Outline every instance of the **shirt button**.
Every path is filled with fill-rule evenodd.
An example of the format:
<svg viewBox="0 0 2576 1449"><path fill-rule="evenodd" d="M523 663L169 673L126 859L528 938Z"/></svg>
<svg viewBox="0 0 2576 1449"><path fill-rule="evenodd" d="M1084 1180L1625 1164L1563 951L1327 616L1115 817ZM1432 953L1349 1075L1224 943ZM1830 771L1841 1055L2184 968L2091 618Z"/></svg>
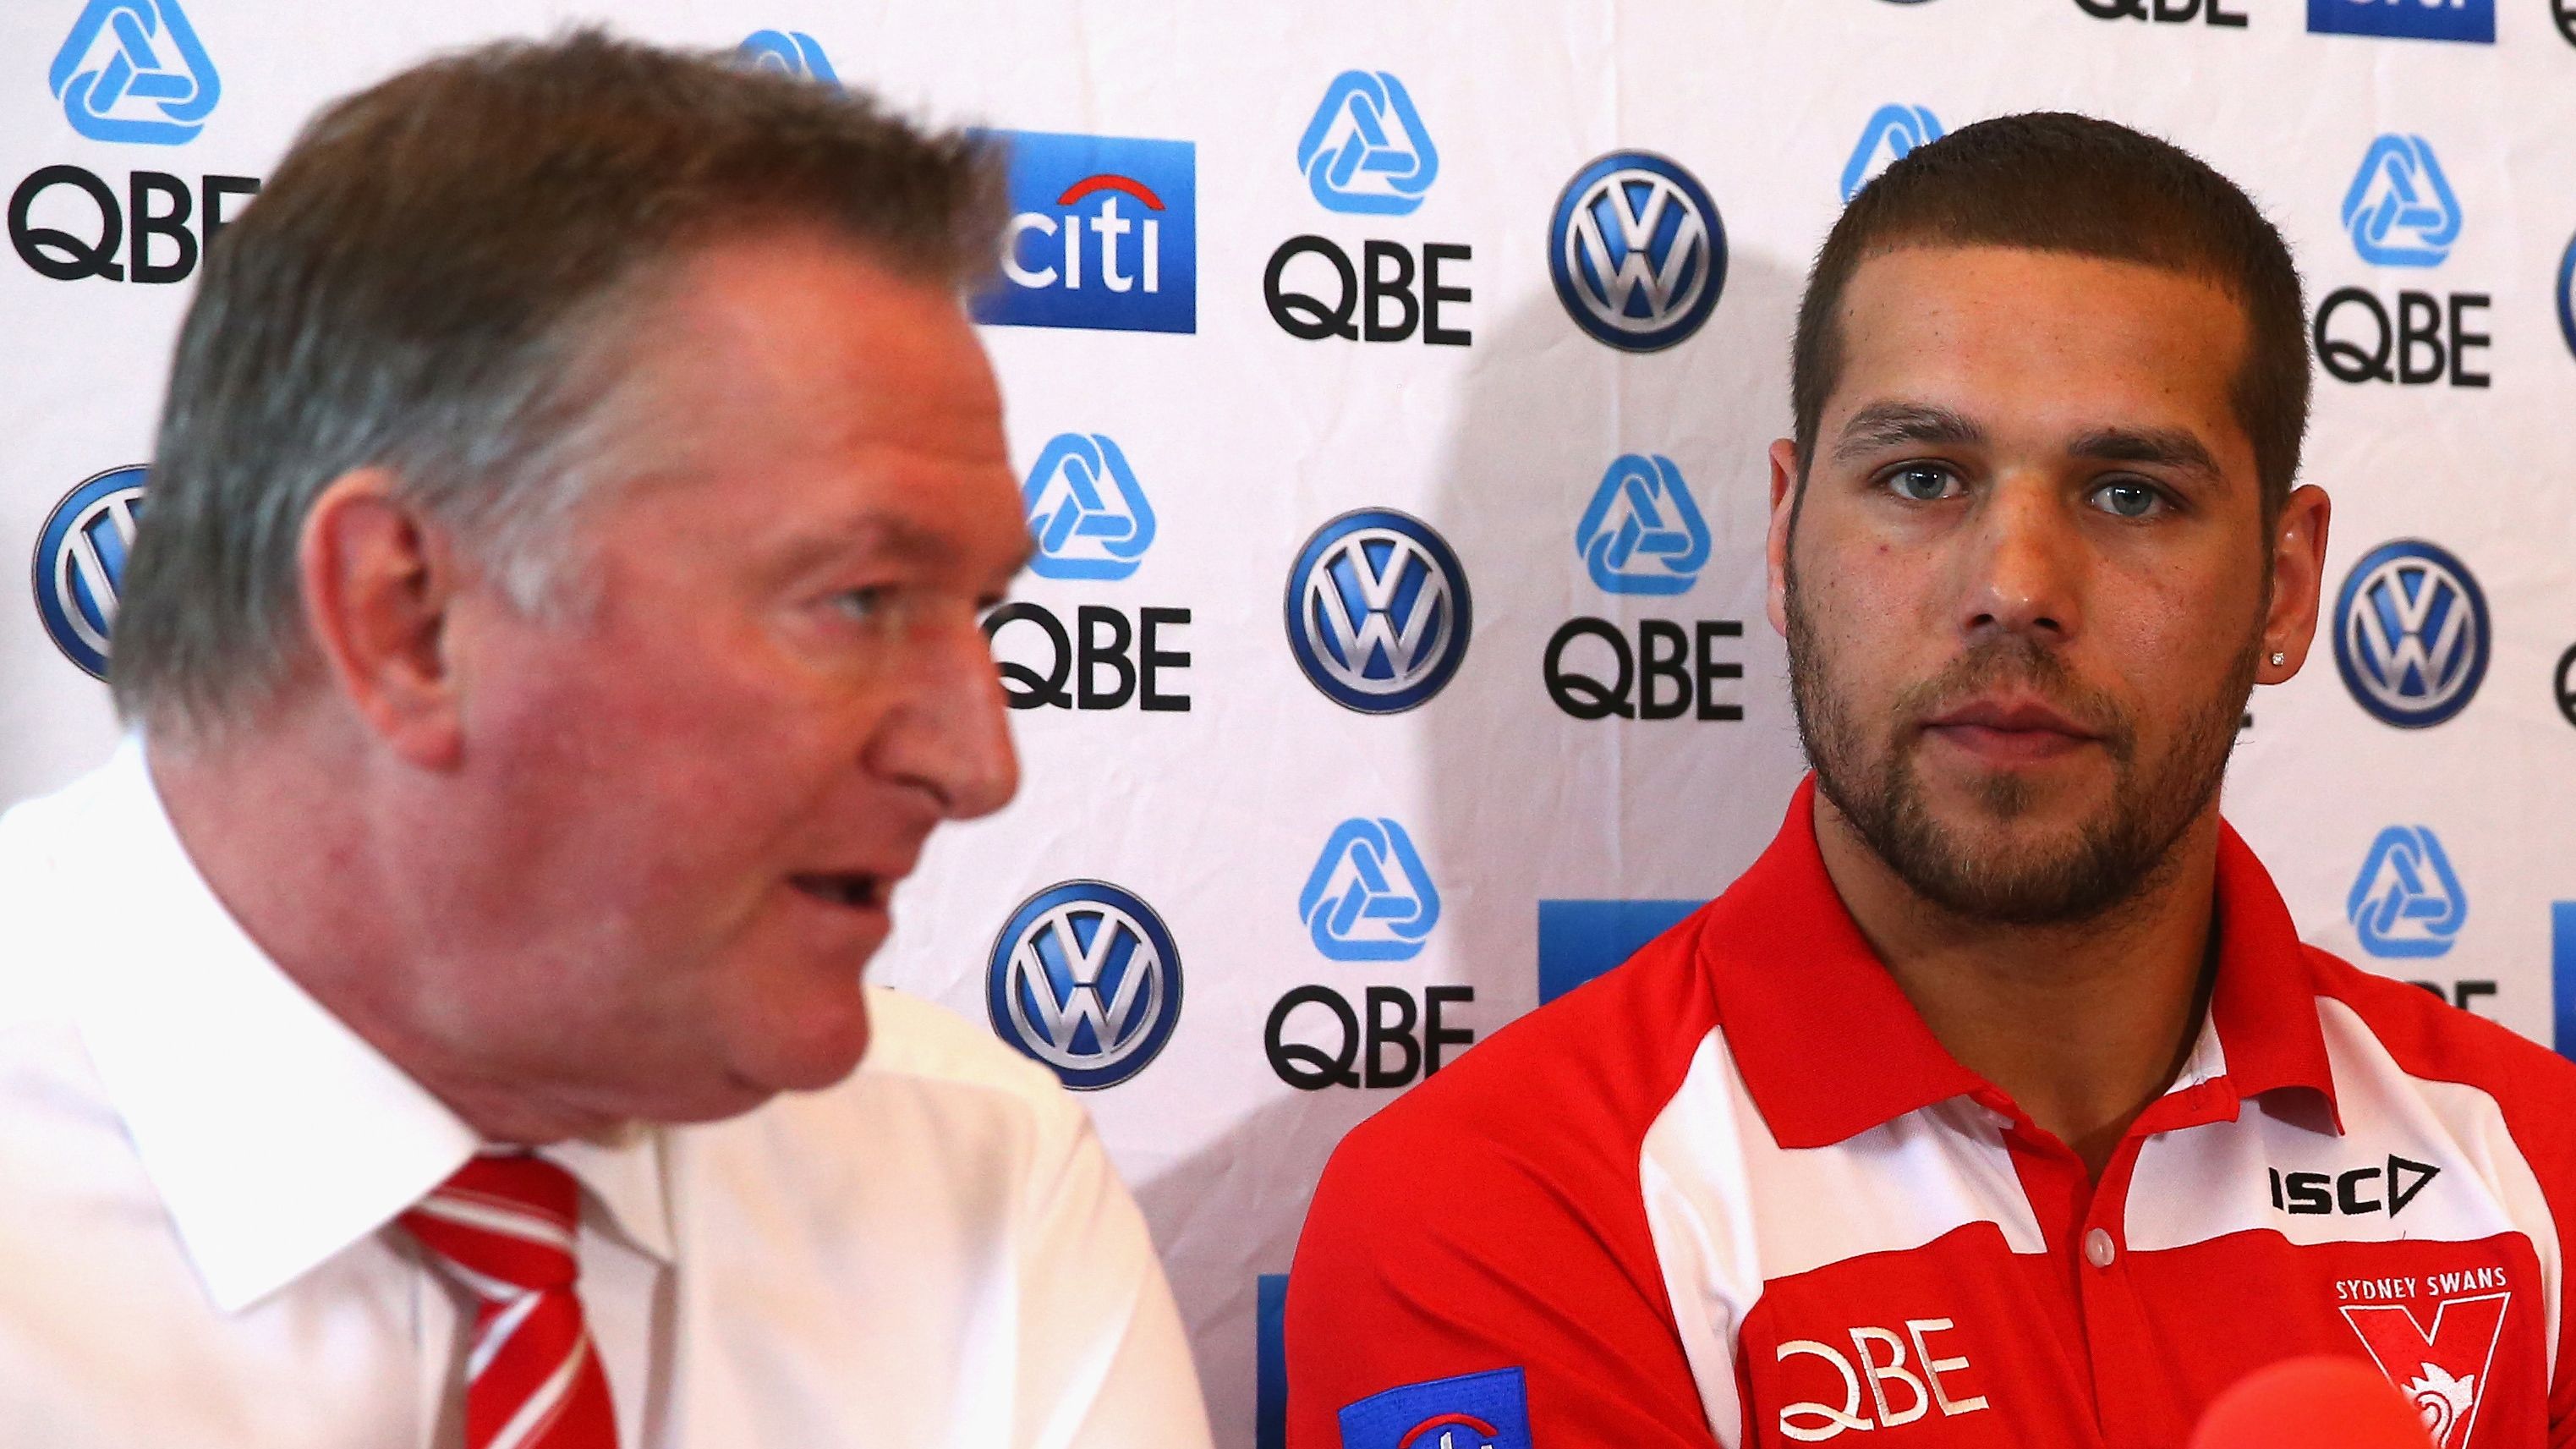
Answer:
<svg viewBox="0 0 2576 1449"><path fill-rule="evenodd" d="M2097 1227L2087 1231L2083 1241L2083 1253L2088 1262L2098 1269L2106 1269L2114 1262L2116 1251L2111 1235L2104 1229Z"/></svg>

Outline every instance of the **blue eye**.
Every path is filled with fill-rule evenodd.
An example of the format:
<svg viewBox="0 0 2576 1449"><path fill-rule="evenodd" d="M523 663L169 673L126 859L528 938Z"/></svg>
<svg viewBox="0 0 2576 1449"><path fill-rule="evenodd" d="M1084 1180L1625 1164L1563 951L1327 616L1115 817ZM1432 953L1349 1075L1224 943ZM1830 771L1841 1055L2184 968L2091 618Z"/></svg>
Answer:
<svg viewBox="0 0 2576 1449"><path fill-rule="evenodd" d="M2150 516L2164 501L2155 489L2144 483L2132 481L2115 481L2104 485L2095 491L2094 497L2097 506L2117 517L2134 519Z"/></svg>
<svg viewBox="0 0 2576 1449"><path fill-rule="evenodd" d="M1931 464L1910 464L1899 468L1887 478L1886 483L1899 497L1916 502L1931 502L1955 495L1953 485L1958 482L1956 475L1947 467Z"/></svg>
<svg viewBox="0 0 2576 1449"><path fill-rule="evenodd" d="M871 620L881 613L889 602L891 590L884 587L869 587L840 592L832 596L832 605L854 620Z"/></svg>

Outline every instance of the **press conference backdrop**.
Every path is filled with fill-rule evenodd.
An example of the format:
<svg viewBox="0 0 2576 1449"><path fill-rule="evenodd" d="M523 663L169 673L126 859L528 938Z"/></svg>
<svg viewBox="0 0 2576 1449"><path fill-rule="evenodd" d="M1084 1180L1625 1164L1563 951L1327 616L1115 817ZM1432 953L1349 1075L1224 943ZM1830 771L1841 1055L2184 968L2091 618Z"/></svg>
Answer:
<svg viewBox="0 0 2576 1449"><path fill-rule="evenodd" d="M1978 117L2033 108L2083 109L2172 137L2243 183L2292 239L2321 355L2306 477L2335 496L2325 623L2306 671L2255 698L2228 783L2227 811L2272 866L2308 939L2542 1040L2576 1047L2576 463L2576 0L1652 0L1433 5L634 0L615 16L629 32L883 93L929 117L984 126L1012 146L1009 254L978 314L1002 376L1038 561L991 625L1028 770L1017 804L933 844L876 977L953 1006L1081 1088L1172 1269L1224 1443L1276 1442L1280 1284L1317 1171L1344 1130L1518 1015L1602 969L1729 882L1769 839L1800 771L1779 643L1763 619L1764 445L1787 427L1787 341L1803 270L1844 200L1893 157ZM0 14L0 163L12 250L0 259L0 557L28 560L30 591L0 602L0 804L52 789L105 757L118 734L101 684L120 566L151 497L148 450L170 342L206 239L241 209L314 107L436 50L598 14L525 0L359 7L290 0L23 0Z"/></svg>

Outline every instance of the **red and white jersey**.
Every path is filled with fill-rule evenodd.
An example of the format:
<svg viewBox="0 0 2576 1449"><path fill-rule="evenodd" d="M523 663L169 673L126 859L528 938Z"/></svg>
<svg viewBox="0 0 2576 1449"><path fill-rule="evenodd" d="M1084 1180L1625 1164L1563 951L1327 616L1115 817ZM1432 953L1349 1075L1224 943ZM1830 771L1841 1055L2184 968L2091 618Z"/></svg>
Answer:
<svg viewBox="0 0 2576 1449"><path fill-rule="evenodd" d="M1286 1307L1290 1449L1568 1449L1572 1446L1789 1446L1858 1438L1849 1448L2179 1446L2212 1398L2256 1367L2293 1355L2336 1354L2371 1361L2421 1407L2440 1449L2576 1444L2576 1374L2563 1347L2561 1229L2576 1208L2576 1067L2495 1025L2301 944L2269 876L2233 831L2221 831L2218 966L2208 1020L2179 1079L2131 1128L2095 1185L2078 1157L1942 1048L1864 942L1831 885L1814 842L1811 782L1771 848L1728 892L1614 971L1492 1037L1352 1133L1326 1170L1297 1251Z"/></svg>

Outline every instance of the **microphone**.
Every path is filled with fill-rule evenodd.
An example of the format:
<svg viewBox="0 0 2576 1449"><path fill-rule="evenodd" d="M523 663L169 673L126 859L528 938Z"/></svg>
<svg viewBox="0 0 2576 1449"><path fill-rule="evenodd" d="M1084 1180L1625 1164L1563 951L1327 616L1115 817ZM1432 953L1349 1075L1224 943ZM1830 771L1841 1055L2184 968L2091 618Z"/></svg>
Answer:
<svg viewBox="0 0 2576 1449"><path fill-rule="evenodd" d="M2214 1399L2189 1442L2189 1449L2429 1449L2432 1443L2422 1414L2379 1372L2359 1359L2310 1356L2280 1361L2246 1376Z"/></svg>

